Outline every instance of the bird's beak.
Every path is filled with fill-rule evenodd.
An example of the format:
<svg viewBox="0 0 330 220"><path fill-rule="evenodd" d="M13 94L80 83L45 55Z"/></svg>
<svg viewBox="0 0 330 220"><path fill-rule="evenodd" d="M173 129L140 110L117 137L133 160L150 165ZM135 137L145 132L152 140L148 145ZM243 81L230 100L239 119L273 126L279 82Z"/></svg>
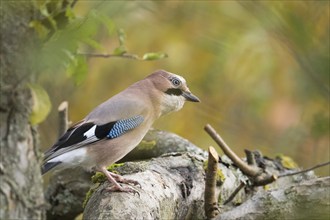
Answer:
<svg viewBox="0 0 330 220"><path fill-rule="evenodd" d="M182 95L187 101L196 102L200 102L200 99L196 96L192 94L193 93L187 91L183 91Z"/></svg>

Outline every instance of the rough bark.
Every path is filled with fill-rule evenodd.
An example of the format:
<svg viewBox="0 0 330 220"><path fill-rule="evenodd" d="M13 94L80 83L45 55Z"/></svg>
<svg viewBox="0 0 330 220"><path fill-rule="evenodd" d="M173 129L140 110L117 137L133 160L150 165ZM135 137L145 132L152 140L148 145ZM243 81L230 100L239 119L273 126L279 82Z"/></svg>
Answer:
<svg viewBox="0 0 330 220"><path fill-rule="evenodd" d="M117 171L126 177L141 182L141 188L136 188L139 194L108 192L109 183L107 181L101 184L94 192L90 198L84 211L84 219L191 219L206 219L203 208L204 198L204 183L205 174L202 168L204 158L193 154L185 153L175 153L146 162L127 163ZM238 193L232 202L226 205L220 205L220 214L214 219L314 219L326 219L330 218L329 209L329 182L330 178L316 178L313 173L291 177L281 178L266 187L246 188ZM218 181L217 194L218 202L222 204L240 183L243 178L240 171L233 167L220 166L221 174Z"/></svg>
<svg viewBox="0 0 330 220"><path fill-rule="evenodd" d="M83 212L83 202L89 189L92 185L91 178L92 174L85 171L80 168L75 168L73 169L68 169L64 171L55 172L53 176L50 178L49 183L45 192L45 198L49 205L47 212L47 220L55 220L59 219L64 220L72 220L78 215Z"/></svg>
<svg viewBox="0 0 330 220"><path fill-rule="evenodd" d="M164 154L174 152L187 152L199 154L207 158L207 153L193 144L187 140L173 133L168 132L155 129L151 129L143 139L143 141L132 151L123 158L120 162L130 161L143 160L158 157Z"/></svg>
<svg viewBox="0 0 330 220"><path fill-rule="evenodd" d="M130 173L124 177L134 179L140 183L141 187L133 187L139 192L135 194L115 192L106 192L109 186L109 182L105 182L98 187L89 200L84 212L83 219L156 219L189 219L193 217L201 220L204 216L196 216L197 213L202 214L203 206L204 182L203 162L204 158L186 153L176 153L153 159L146 162L125 163L125 165L118 170L120 174Z"/></svg>
<svg viewBox="0 0 330 220"><path fill-rule="evenodd" d="M280 219L304 219L308 220L312 219L314 220L318 219L327 220L330 216L330 177L326 177L322 178L318 178L307 180L290 185L284 185L280 188L264 191L260 191L239 206L221 214L215 220L233 220L242 219L246 220Z"/></svg>
<svg viewBox="0 0 330 220"><path fill-rule="evenodd" d="M1 92L0 107L0 130L1 140L0 183L1 187L0 194L0 219L40 219L44 216L42 206L43 202L42 181L38 159L39 157L37 148L36 133L33 128L29 125L28 119L31 108L31 95L26 87L26 83L31 81L31 71L30 64L28 60L28 49L32 44L35 39L34 34L29 27L29 23L34 14L31 1L1 1L1 31L1 52L0 56L1 68L0 88Z"/></svg>

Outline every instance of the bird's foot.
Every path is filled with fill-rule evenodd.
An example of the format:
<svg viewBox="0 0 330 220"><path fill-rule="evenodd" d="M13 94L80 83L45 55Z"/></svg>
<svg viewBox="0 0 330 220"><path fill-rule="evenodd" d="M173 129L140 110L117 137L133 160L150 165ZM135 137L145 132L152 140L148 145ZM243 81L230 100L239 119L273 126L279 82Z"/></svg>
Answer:
<svg viewBox="0 0 330 220"><path fill-rule="evenodd" d="M105 174L109 182L113 184L110 188L106 189L109 191L114 192L132 192L135 194L136 192L139 196L140 195L138 191L129 187L122 187L118 182L131 184L136 185L140 185L137 181L129 179L127 179L117 174L110 172L105 168L107 167L103 167L99 170Z"/></svg>
<svg viewBox="0 0 330 220"><path fill-rule="evenodd" d="M140 193L136 190L129 187L123 187L119 185L113 185L105 190L108 190L106 191L115 192L126 192L140 195Z"/></svg>
<svg viewBox="0 0 330 220"><path fill-rule="evenodd" d="M139 182L135 180L125 178L117 174L111 173L113 172L108 172L116 181L121 183L130 184L137 186L138 185L141 189L141 186Z"/></svg>

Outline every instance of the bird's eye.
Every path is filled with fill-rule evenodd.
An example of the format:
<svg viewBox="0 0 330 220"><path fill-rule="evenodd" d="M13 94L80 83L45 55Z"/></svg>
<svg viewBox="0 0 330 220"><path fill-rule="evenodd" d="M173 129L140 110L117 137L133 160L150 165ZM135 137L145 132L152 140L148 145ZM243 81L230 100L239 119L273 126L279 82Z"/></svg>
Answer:
<svg viewBox="0 0 330 220"><path fill-rule="evenodd" d="M171 79L172 84L177 87L181 85L181 82L178 78L174 77Z"/></svg>

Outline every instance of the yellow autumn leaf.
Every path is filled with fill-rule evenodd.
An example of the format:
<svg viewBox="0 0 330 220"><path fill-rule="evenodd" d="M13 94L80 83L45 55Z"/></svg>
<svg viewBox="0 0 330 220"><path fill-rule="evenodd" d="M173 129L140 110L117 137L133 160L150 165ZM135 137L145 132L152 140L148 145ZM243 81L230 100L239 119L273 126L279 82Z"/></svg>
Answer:
<svg viewBox="0 0 330 220"><path fill-rule="evenodd" d="M51 103L48 94L40 85L34 84L27 84L30 89L32 95L32 99L33 103L32 110L30 115L29 120L32 125L35 125L41 123L48 115L51 109Z"/></svg>

